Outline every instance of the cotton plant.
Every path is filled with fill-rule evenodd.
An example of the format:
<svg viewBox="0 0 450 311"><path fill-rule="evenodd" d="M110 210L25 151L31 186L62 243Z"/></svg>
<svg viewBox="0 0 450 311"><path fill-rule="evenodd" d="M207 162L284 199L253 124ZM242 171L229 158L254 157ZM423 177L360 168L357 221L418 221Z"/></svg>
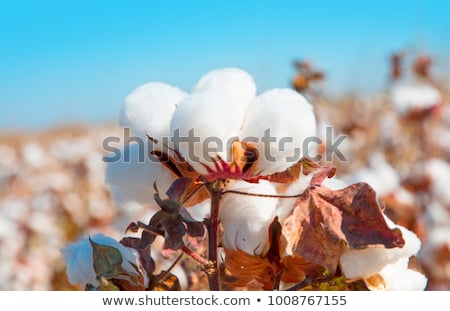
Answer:
<svg viewBox="0 0 450 311"><path fill-rule="evenodd" d="M169 85L153 82L142 85L127 96L121 109L120 124L146 143L124 146L135 155L143 145L147 153L144 161L123 161L107 163L106 181L117 207L131 201L150 205L153 211L148 221L131 221L126 230L131 234L114 243L106 238L91 238L63 249L70 281L95 289L177 290L185 288L187 275L179 274L182 255L200 268L196 271L205 273L209 290L232 289L257 289L268 290L291 289L424 289L427 279L417 271L408 270L408 260L415 255L420 247L420 242L412 232L390 222L378 204L375 190L366 183L349 184L335 177L335 168L311 159L315 146L304 142L317 135L316 118L312 106L304 96L290 89L272 89L257 95L254 79L245 71L233 67L211 71L202 77L189 94ZM406 276L413 281L413 285L395 281ZM160 261L165 258L170 262L162 271Z"/></svg>

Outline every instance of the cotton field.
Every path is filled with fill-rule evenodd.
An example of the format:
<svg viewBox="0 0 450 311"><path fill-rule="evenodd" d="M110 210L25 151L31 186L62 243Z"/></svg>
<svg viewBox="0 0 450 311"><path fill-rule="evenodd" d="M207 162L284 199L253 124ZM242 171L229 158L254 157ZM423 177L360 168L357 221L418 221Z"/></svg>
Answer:
<svg viewBox="0 0 450 311"><path fill-rule="evenodd" d="M290 88L278 88L259 93L251 74L237 68L217 68L192 82L192 90L184 90L156 81L137 86L123 100L119 119L107 124L69 126L33 132L12 132L0 134L0 266L1 290L136 289L150 290L261 289L288 289L309 280L302 289L427 290L450 290L450 93L445 83L430 73L431 59L421 56L399 68L399 54L392 58L392 75L386 92L371 96L355 95L330 99L315 86L327 77L304 63L296 63L297 72ZM200 141L213 137L223 142L231 141L227 149L212 152L201 144L193 148L185 142L175 147L165 139L177 131L187 137L192 128ZM290 138L282 148L242 138L263 137L268 127L277 139ZM99 266L114 257L120 259L108 273ZM307 150L302 143L309 137L318 137L322 140ZM123 146L126 134L138 138L132 144ZM120 157L111 161L111 150L120 152ZM107 143L111 137L120 138L113 146ZM200 156L193 159L191 150ZM325 143L330 138L336 145ZM303 152L296 155L296 146ZM317 198L327 198L325 204ZM264 157L269 151L273 158Z"/></svg>

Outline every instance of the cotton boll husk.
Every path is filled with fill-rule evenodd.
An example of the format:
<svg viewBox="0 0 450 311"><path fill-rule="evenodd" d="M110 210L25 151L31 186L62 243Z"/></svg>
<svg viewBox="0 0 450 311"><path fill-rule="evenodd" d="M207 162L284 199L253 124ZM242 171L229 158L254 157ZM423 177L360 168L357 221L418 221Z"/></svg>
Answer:
<svg viewBox="0 0 450 311"><path fill-rule="evenodd" d="M379 273L383 279L385 286L384 290L395 291L420 291L424 290L427 285L427 278L422 274L414 270L408 269L408 258L404 258L399 260L395 263L386 265Z"/></svg>
<svg viewBox="0 0 450 311"><path fill-rule="evenodd" d="M88 283L98 287L98 283L93 266L93 252L92 247L88 239L84 238L62 249L63 256L67 267L66 271L70 283L85 285ZM130 248L124 246L115 240L102 234L97 234L90 238L95 242L95 243L113 247L120 251L123 259L122 268L131 273L136 273L136 271L130 263L135 265L138 259L138 255L136 251Z"/></svg>
<svg viewBox="0 0 450 311"><path fill-rule="evenodd" d="M239 249L251 255L260 255L264 249L268 239L268 229L275 216L275 212L278 200L277 198L272 198L251 196L236 194L226 194L224 197L220 207L219 218L223 227L223 243L225 247L235 250ZM276 191L273 185L266 181L262 180L258 183L250 183L243 181L236 182L230 189L248 193L272 195L276 195Z"/></svg>
<svg viewBox="0 0 450 311"><path fill-rule="evenodd" d="M171 86L160 82L150 82L140 86L131 92L125 99L120 112L120 126L130 128L133 134L147 140L146 134L157 139L164 137L169 137L170 133L169 131L170 121L175 110L180 101L188 95L185 92L176 87Z"/></svg>
<svg viewBox="0 0 450 311"><path fill-rule="evenodd" d="M387 223L390 228L399 228L405 241L405 245L401 248L395 247L395 248L373 247L360 250L354 250L350 249L345 251L341 256L340 263L342 270L346 277L350 279L363 278L367 278L380 272L386 265L395 263L400 259L409 257L416 254L420 250L421 243L417 236L412 232L401 226L394 225L386 216L385 218Z"/></svg>
<svg viewBox="0 0 450 311"><path fill-rule="evenodd" d="M218 91L227 95L230 99L230 104L236 105L240 107L244 113L250 102L256 95L256 86L254 81L250 74L238 68L224 68L222 69L213 70L204 75L194 87L192 92L213 91Z"/></svg>
<svg viewBox="0 0 450 311"><path fill-rule="evenodd" d="M288 89L273 89L258 96L250 105L245 117L245 121L240 134L241 140L245 141L257 138L257 142L251 142L256 148L259 154L259 158L255 165L254 171L263 175L269 175L274 173L283 171L298 162L303 155L308 154L308 150L303 150L305 138L316 136L316 122L313 108L303 96L292 90ZM265 149L265 144L262 140L265 135L265 131L270 129L270 136L276 138L276 141L270 143L269 151Z"/></svg>
<svg viewBox="0 0 450 311"><path fill-rule="evenodd" d="M393 87L390 94L390 98L395 110L400 114L404 115L416 109L424 109L429 108L437 104L441 101L442 97L439 91L432 86L427 84L417 84L419 83L410 85L404 84L398 84Z"/></svg>
<svg viewBox="0 0 450 311"><path fill-rule="evenodd" d="M107 164L105 176L105 183L110 189L111 194L116 206L119 207L125 203L131 201L147 205L155 205L153 185L155 181L161 197L166 198L166 192L177 177L155 158L150 159L147 155L147 149L142 150L139 144L131 144L121 151L121 156L119 160ZM125 152L129 152L129 161L124 161L127 160ZM140 162L139 155L143 155L144 161Z"/></svg>
<svg viewBox="0 0 450 311"><path fill-rule="evenodd" d="M201 91L190 95L181 102L174 113L170 125L171 134L176 137L179 130L179 137L194 137L200 141L191 144L187 142L180 143L179 146L175 145L189 164L200 174L207 174L207 170L199 163L206 165L215 171L213 160L219 156L225 161L230 162L231 158L230 153L232 140L237 140L238 133L243 121L244 115L239 106L230 104L230 99L222 93L211 90ZM194 131L189 134L192 129Z"/></svg>

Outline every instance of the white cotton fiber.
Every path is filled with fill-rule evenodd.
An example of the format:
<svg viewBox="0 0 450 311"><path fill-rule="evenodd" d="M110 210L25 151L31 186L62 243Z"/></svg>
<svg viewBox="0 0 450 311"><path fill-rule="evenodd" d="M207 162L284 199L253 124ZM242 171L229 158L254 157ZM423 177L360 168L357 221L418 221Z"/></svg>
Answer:
<svg viewBox="0 0 450 311"><path fill-rule="evenodd" d="M207 90L201 92L193 93L184 99L177 108L170 123L170 129L173 136L183 137L181 138L194 137L197 141L191 140L193 144L185 143L178 144L174 143L174 147L178 148L189 164L191 164L199 173L206 174L207 171L200 163L214 169L213 159L217 158L218 155L227 162L231 161L230 152L231 142L237 139L239 129L243 121L243 113L239 107L231 104L229 98L222 93L211 90ZM176 135L178 130L179 135Z"/></svg>
<svg viewBox="0 0 450 311"><path fill-rule="evenodd" d="M419 109L424 109L429 108L437 104L441 101L441 95L437 89L430 85L426 84L420 84L401 84L395 85L391 91L391 101L395 109L399 114L404 115L414 110Z"/></svg>
<svg viewBox="0 0 450 311"><path fill-rule="evenodd" d="M120 112L120 126L131 129L133 135L138 136L146 140L146 134L158 139L162 137L169 137L169 127L173 112L180 101L188 95L178 88L159 82L150 82L140 86L131 92L125 99Z"/></svg>
<svg viewBox="0 0 450 311"><path fill-rule="evenodd" d="M397 247L393 248L375 247L371 247L360 250L347 250L342 254L340 262L342 270L346 277L350 279L357 278L367 278L380 272L387 265L396 263L400 259L409 257L416 254L420 250L421 243L417 236L412 232L401 226L397 226L385 217L387 223L390 228L399 228L405 241L405 245L401 248Z"/></svg>
<svg viewBox="0 0 450 311"><path fill-rule="evenodd" d="M296 163L304 155L308 152L308 147L313 147L305 144L305 140L308 138L316 137L316 120L313 112L313 108L303 96L293 90L287 89L273 89L258 96L250 105L245 117L245 121L240 134L241 140L252 140L256 139L257 143L252 143L257 149L259 153L259 158L255 168L255 172L261 172L262 175L267 175L283 171ZM269 137L269 128L273 142L264 144L263 139L266 132Z"/></svg>
<svg viewBox="0 0 450 311"><path fill-rule="evenodd" d="M230 98L230 104L241 107L243 113L247 108L249 103L256 96L256 85L251 75L241 69L235 68L224 68L210 71L202 77L193 89L193 92L214 91L223 93Z"/></svg>
<svg viewBox="0 0 450 311"><path fill-rule="evenodd" d="M235 194L226 194L223 199L221 204L219 217L223 227L223 244L228 248L236 250L239 249L251 255L261 255L268 240L268 229L275 216L275 212L278 200L277 198L268 198ZM261 194L276 195L275 187L267 181L262 180L258 183L250 183L243 181L236 182L230 189L248 193Z"/></svg>
<svg viewBox="0 0 450 311"><path fill-rule="evenodd" d="M107 163L105 178L105 183L110 189L112 197L117 207L121 207L125 202L135 202L147 205L155 205L153 184L155 180L161 197L166 197L165 193L176 178L168 169L155 159L151 160L147 157L148 153L145 147L143 151L138 144L130 144L129 147L121 150L122 154L120 159L111 163ZM144 161L140 162L139 155L144 155ZM129 158L124 154L128 152Z"/></svg>

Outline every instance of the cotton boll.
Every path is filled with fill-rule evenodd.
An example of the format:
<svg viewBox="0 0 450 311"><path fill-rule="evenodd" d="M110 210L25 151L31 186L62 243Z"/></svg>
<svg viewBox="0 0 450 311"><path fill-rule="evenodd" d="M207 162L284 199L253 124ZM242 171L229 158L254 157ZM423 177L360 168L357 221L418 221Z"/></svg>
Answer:
<svg viewBox="0 0 450 311"><path fill-rule="evenodd" d="M28 165L33 168L41 168L48 164L48 158L45 153L43 149L39 144L35 143L28 143L22 147L22 153L23 159L26 165Z"/></svg>
<svg viewBox="0 0 450 311"><path fill-rule="evenodd" d="M260 255L264 249L268 239L268 229L275 216L275 212L278 200L277 198L272 198L242 195L236 194L226 194L221 203L219 217L223 227L223 243L225 247L236 250L238 249L252 255ZM258 183L250 183L243 181L236 182L230 189L249 193L271 195L276 195L276 191L273 185L266 181L262 180Z"/></svg>
<svg viewBox="0 0 450 311"><path fill-rule="evenodd" d="M427 84L398 84L393 87L390 94L391 100L395 110L400 114L405 115L413 110L422 109L426 109L438 104L441 101L442 97L439 91L432 86Z"/></svg>
<svg viewBox="0 0 450 311"><path fill-rule="evenodd" d="M140 137L145 140L147 134L157 139L164 137L169 137L169 129L170 121L175 110L180 101L188 95L178 88L159 82L151 82L140 86L134 90L126 97L121 109L120 116L120 126L130 128L133 134Z"/></svg>
<svg viewBox="0 0 450 311"><path fill-rule="evenodd" d="M447 208L441 204L438 200L434 199L429 202L426 207L425 212L425 220L427 221L427 225L430 229L431 228L438 226L448 226L450 223L450 214Z"/></svg>
<svg viewBox="0 0 450 311"><path fill-rule="evenodd" d="M256 87L253 78L246 72L240 69L234 68L225 68L211 71L203 76L196 85L193 90L193 92L202 92L207 90L212 91L217 91L227 95L230 99L230 104L240 106L243 112L247 109L249 103L256 96Z"/></svg>
<svg viewBox="0 0 450 311"><path fill-rule="evenodd" d="M414 270L408 269L408 262L407 258L398 260L396 263L386 265L379 273L383 279L385 286L384 290L395 291L420 291L424 290L427 285L427 278L422 274Z"/></svg>
<svg viewBox="0 0 450 311"><path fill-rule="evenodd" d="M423 263L428 269L431 274L430 277L433 277L433 279L443 279L450 280L450 262L447 255L441 256L446 253L445 249L446 250L450 249L450 229L448 225L433 228L428 232L428 236L420 253L420 258Z"/></svg>
<svg viewBox="0 0 450 311"><path fill-rule="evenodd" d="M405 245L401 248L396 247L394 248L374 247L358 250L349 249L342 254L340 261L341 268L346 277L350 279L359 278L367 278L378 273L387 265L392 264L403 258L408 258L419 251L421 243L417 236L412 232L401 226L397 226L385 217L387 223L390 228L399 228L405 241Z"/></svg>
<svg viewBox="0 0 450 311"><path fill-rule="evenodd" d="M155 204L154 197L155 192L153 188L154 181L156 182L160 195L164 198L167 191L176 178L169 170L156 159L151 159L147 156L146 147L143 151L139 144L132 144L121 151L121 156L119 160L107 164L105 176L105 183L110 189L112 197L117 207L121 206L127 202L131 201L147 205L151 205ZM140 161L140 154L143 158L143 161Z"/></svg>
<svg viewBox="0 0 450 311"><path fill-rule="evenodd" d="M308 150L303 150L304 142L307 138L316 136L316 122L313 108L303 96L292 90L288 89L274 89L258 96L251 104L247 112L240 136L243 141L251 141L258 151L259 157L255 165L254 171L263 175L268 175L285 170L299 161L302 156L308 154ZM268 142L270 136L273 142ZM253 142L256 138L257 142Z"/></svg>
<svg viewBox="0 0 450 311"><path fill-rule="evenodd" d="M450 191L447 190L450 184L450 164L441 159L434 158L436 159L430 159L426 164L426 174L430 177L432 181L431 188L432 195L438 199L442 204L446 206L450 206Z"/></svg>
<svg viewBox="0 0 450 311"><path fill-rule="evenodd" d="M400 178L397 172L385 159L383 155L378 153L374 153L370 158L370 166L359 170L350 175L344 176L342 178L346 183L353 184L359 182L364 182L370 185L375 191L378 197L381 197L390 193L391 193L399 187L400 182Z"/></svg>
<svg viewBox="0 0 450 311"><path fill-rule="evenodd" d="M241 126L244 117L243 113L239 107L230 103L230 99L221 93L210 90L200 92L194 93L183 100L174 112L170 125L171 133L175 139L188 140L189 142L174 143L174 147L179 149L181 153L188 163L198 172L202 174L208 174L202 163L215 171L213 160L220 156L224 161L231 162L230 150L232 141L237 140L238 132Z"/></svg>
<svg viewBox="0 0 450 311"><path fill-rule="evenodd" d="M98 287L98 283L93 266L93 250L89 240L85 238L67 246L62 251L64 259L67 267L66 271L70 283L82 285L91 284ZM119 243L115 240L102 234L98 234L90 238L97 244L113 247L120 251L123 259L122 268L131 273L137 273L132 264L135 265L138 259L138 255L136 251L130 248L128 248Z"/></svg>

